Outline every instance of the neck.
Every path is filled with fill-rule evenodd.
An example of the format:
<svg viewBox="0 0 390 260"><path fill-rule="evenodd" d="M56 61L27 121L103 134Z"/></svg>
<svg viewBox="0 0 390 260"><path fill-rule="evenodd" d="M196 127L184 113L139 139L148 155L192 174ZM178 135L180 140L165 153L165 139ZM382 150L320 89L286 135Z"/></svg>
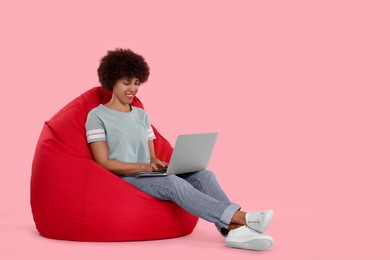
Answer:
<svg viewBox="0 0 390 260"><path fill-rule="evenodd" d="M122 112L130 112L132 109L131 104L127 104L122 103L113 96L109 102L104 105L112 109Z"/></svg>

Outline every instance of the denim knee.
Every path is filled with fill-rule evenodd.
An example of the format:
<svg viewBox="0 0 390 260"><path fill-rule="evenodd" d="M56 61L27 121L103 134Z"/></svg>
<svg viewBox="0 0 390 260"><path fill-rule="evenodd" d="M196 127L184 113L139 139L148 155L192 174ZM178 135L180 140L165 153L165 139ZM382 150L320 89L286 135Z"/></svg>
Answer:
<svg viewBox="0 0 390 260"><path fill-rule="evenodd" d="M208 170L202 170L197 173L202 177L207 178L216 179L215 175L212 171Z"/></svg>
<svg viewBox="0 0 390 260"><path fill-rule="evenodd" d="M195 173L191 175L188 179L191 183L191 180L197 182L197 184L202 185L206 185L211 182L217 182L215 174L211 171L207 170L202 170L200 171Z"/></svg>

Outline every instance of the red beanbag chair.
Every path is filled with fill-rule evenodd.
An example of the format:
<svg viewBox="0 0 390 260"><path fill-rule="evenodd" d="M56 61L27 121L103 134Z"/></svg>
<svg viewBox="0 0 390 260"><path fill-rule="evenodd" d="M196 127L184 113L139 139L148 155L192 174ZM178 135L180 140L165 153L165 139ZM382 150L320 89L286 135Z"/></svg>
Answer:
<svg viewBox="0 0 390 260"><path fill-rule="evenodd" d="M138 190L134 187L105 169L93 161L86 139L85 126L86 118L89 111L100 104L108 102L112 95L101 87L94 87L71 102L45 123L37 144L32 166L31 187L31 204L33 216L37 229L41 235L49 238L82 241L119 241L142 240L170 238L189 234L193 231L198 219L172 202L157 199ZM173 151L171 145L161 136L157 130L153 127L156 137L154 144L157 157L168 162ZM142 104L136 97L133 102L134 106L143 108Z"/></svg>

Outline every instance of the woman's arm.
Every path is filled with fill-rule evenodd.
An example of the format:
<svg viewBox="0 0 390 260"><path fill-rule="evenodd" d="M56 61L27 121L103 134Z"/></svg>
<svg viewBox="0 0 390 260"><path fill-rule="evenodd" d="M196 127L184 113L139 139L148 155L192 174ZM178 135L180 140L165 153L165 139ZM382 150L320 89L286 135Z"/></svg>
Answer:
<svg viewBox="0 0 390 260"><path fill-rule="evenodd" d="M136 163L127 163L109 159L108 152L107 141L96 141L98 142L93 142L89 144L94 160L106 169L115 174L121 175L142 172L149 172L157 169L156 165L152 164ZM154 149L153 152L154 154Z"/></svg>

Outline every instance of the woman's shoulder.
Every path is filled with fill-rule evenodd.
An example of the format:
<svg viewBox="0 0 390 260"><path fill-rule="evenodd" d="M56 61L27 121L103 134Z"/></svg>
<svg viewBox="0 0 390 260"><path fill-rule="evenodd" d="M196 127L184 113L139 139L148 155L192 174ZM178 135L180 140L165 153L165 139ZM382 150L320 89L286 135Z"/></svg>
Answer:
<svg viewBox="0 0 390 260"><path fill-rule="evenodd" d="M91 109L88 113L89 114L98 114L100 113L102 109L101 108L102 105L100 103L99 105Z"/></svg>
<svg viewBox="0 0 390 260"><path fill-rule="evenodd" d="M144 122L148 120L149 120L149 116L147 112L143 109L138 107L132 106L132 113L134 113L135 119L136 117L139 121Z"/></svg>
<svg viewBox="0 0 390 260"><path fill-rule="evenodd" d="M140 115L147 115L147 112L143 109L138 107L132 106L132 110L136 113Z"/></svg>

